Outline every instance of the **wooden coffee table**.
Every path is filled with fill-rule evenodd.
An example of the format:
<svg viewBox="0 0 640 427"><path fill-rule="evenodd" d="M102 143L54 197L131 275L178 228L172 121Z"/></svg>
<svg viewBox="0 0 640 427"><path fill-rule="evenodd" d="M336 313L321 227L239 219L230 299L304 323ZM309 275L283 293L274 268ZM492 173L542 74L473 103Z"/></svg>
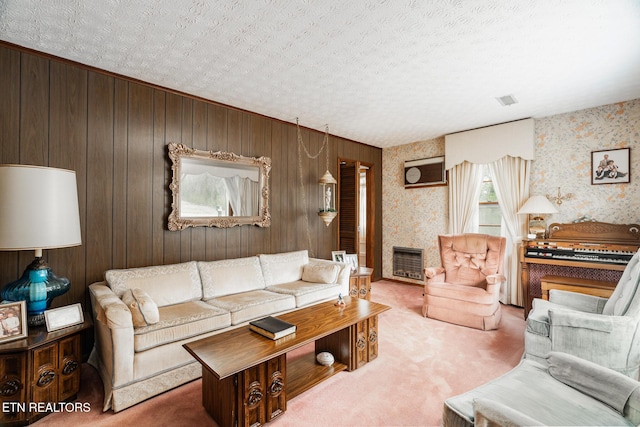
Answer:
<svg viewBox="0 0 640 427"><path fill-rule="evenodd" d="M344 306L337 306L331 301L307 307L276 316L297 326L296 333L274 341L251 331L247 325L183 345L202 365L203 405L212 418L221 426L253 426L263 424L285 412L287 401L335 374L344 370L352 371L375 359L378 353L378 315L391 308L385 305L357 298L346 297ZM286 353L314 342L315 352L306 356L296 357L287 362ZM322 366L315 362L315 354L328 350L336 360L332 366Z"/></svg>

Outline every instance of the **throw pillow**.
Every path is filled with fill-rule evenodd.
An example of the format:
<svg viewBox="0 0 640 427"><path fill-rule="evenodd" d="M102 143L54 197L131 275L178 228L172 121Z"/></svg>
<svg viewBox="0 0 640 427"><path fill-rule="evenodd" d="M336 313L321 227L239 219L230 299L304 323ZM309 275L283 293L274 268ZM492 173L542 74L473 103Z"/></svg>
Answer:
<svg viewBox="0 0 640 427"><path fill-rule="evenodd" d="M157 323L159 320L159 312L158 307L148 294L140 289L135 288L133 289L127 289L122 296L122 300L128 307L132 315L133 327L141 327Z"/></svg>
<svg viewBox="0 0 640 427"><path fill-rule="evenodd" d="M315 283L326 283L324 284L336 283L336 282L340 268L338 265L307 264L303 267L302 278L303 281Z"/></svg>

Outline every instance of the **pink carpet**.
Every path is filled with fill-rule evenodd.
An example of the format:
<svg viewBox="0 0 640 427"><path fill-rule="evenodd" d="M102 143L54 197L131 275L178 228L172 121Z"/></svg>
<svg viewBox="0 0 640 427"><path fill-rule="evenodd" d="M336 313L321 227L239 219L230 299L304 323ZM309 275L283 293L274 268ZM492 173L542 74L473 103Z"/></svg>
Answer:
<svg viewBox="0 0 640 427"><path fill-rule="evenodd" d="M379 317L379 358L356 371L340 373L287 403L287 411L268 425L274 427L309 426L437 426L441 424L442 403L446 398L464 392L508 371L519 362L523 349L524 322L522 308L503 306L503 317L500 329L485 332L421 317L422 288L384 280L372 283L372 300L389 305L393 308ZM100 380L95 370L84 364L82 386L77 401L90 403L91 411L84 413L58 413L49 415L33 425L42 426L65 426L90 425L95 427L124 425L137 427L186 425L217 426L201 406L201 380L194 381L116 414L101 412L103 394Z"/></svg>

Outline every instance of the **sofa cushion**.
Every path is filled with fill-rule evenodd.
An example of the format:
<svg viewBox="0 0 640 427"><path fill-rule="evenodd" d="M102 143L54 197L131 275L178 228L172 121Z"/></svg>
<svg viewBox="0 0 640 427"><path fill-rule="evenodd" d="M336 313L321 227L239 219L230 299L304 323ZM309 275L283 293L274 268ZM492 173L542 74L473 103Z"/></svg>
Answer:
<svg viewBox="0 0 640 427"><path fill-rule="evenodd" d="M448 304L455 305L459 302L467 301L475 304L492 306L496 304L498 299L496 295L487 291L484 287L480 287L454 284L455 283L425 283L425 294L451 300Z"/></svg>
<svg viewBox="0 0 640 427"><path fill-rule="evenodd" d="M137 288L132 289L127 289L123 295L122 300L129 308L131 312L133 325L135 327L141 327L157 323L159 320L159 313L158 308L154 301L149 297L147 293Z"/></svg>
<svg viewBox="0 0 640 427"><path fill-rule="evenodd" d="M281 284L268 287L267 290L274 292L295 296L296 307L300 307L336 297L340 294L341 288L341 284L331 283L312 283L300 280L294 282Z"/></svg>
<svg viewBox="0 0 640 427"><path fill-rule="evenodd" d="M299 251L276 254L263 254L259 256L265 281L267 287L279 284L293 282L301 279L304 265L309 263L308 250Z"/></svg>
<svg viewBox="0 0 640 427"><path fill-rule="evenodd" d="M204 262L198 262L197 265L199 270L203 288L203 299L205 300L226 295L266 288L259 258L255 256L243 258Z"/></svg>
<svg viewBox="0 0 640 427"><path fill-rule="evenodd" d="M303 268L301 280L308 282L317 283L336 283L340 270L340 266L336 265L311 264L306 264Z"/></svg>
<svg viewBox="0 0 640 427"><path fill-rule="evenodd" d="M196 261L185 263L126 269L110 270L105 273L105 278L109 286L115 294L121 297L127 289L137 288L146 292L159 307L195 300L202 299L202 287Z"/></svg>
<svg viewBox="0 0 640 427"><path fill-rule="evenodd" d="M212 306L201 301L191 301L183 303L158 308L160 321L152 325L134 328L134 352L140 352L158 346L181 340L230 326L230 313L225 310Z"/></svg>
<svg viewBox="0 0 640 427"><path fill-rule="evenodd" d="M209 304L227 311L231 313L231 324L235 325L257 318L283 311L292 309L296 307L294 297L290 295L277 293L264 290L257 290L219 297L205 301Z"/></svg>

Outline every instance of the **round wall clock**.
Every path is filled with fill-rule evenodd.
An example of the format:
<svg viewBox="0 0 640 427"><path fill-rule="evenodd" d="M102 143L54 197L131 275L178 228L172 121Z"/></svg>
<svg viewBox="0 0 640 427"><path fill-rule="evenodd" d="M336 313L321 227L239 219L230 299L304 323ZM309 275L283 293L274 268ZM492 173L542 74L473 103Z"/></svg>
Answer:
<svg viewBox="0 0 640 427"><path fill-rule="evenodd" d="M416 167L410 167L410 168L406 170L405 178L408 183L413 184L419 181L421 174L420 170Z"/></svg>

